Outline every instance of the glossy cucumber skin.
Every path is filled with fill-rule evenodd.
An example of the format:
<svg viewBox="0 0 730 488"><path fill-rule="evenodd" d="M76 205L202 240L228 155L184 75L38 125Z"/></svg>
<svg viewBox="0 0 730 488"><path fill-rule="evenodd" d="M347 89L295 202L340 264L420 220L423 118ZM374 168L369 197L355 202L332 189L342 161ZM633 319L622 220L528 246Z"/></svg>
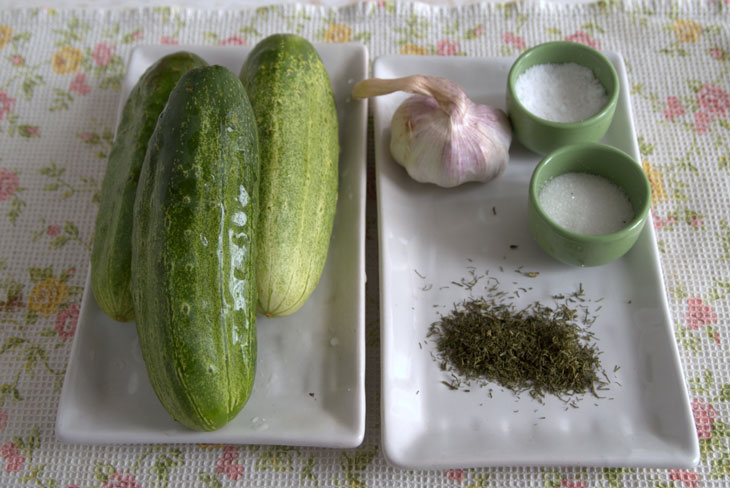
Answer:
<svg viewBox="0 0 730 488"><path fill-rule="evenodd" d="M194 54L181 51L163 57L147 69L133 88L125 104L108 160L107 170L102 184L100 206L96 219L94 239L91 258L91 287L96 300L103 312L114 320L125 322L135 320L130 286L131 268L131 242L133 207L140 172L147 148L149 138L175 84L186 71L206 64L204 60Z"/></svg>
<svg viewBox="0 0 730 488"><path fill-rule="evenodd" d="M242 85L234 73L222 66L209 66L191 70L183 76L172 92L151 139L141 174L134 210L135 222L132 241L132 286L138 334L143 357L151 384L162 404L175 420L192 429L210 431L222 427L236 415L247 401L253 385L256 362L256 304L255 267L259 164L257 134L253 113Z"/></svg>
<svg viewBox="0 0 730 488"><path fill-rule="evenodd" d="M259 132L261 159L261 212L258 235L260 246L256 266L260 311L269 316L282 316L292 314L303 305L318 284L326 262L337 204L339 147L337 114L332 86L327 72L316 50L307 40L292 34L275 34L261 41L255 46L243 66L240 75L253 107Z"/></svg>

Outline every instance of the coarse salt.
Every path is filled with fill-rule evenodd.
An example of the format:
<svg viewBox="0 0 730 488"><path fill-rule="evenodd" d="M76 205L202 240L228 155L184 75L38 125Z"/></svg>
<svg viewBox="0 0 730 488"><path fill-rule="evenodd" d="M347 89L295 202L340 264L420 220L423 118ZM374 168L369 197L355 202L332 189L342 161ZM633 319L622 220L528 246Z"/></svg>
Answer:
<svg viewBox="0 0 730 488"><path fill-rule="evenodd" d="M534 114L544 119L556 122L576 122L587 119L600 111L608 101L606 90L590 69L576 63L564 63L556 64L549 63L536 65L528 69L518 77L515 86L516 96L525 108Z"/></svg>
<svg viewBox="0 0 730 488"><path fill-rule="evenodd" d="M571 231L583 234L608 234L619 230L624 227L635 217L630 201L622 189L605 178L597 175L575 172L561 175L552 178L546 182L540 191L538 198L541 206L547 215L561 226Z"/></svg>

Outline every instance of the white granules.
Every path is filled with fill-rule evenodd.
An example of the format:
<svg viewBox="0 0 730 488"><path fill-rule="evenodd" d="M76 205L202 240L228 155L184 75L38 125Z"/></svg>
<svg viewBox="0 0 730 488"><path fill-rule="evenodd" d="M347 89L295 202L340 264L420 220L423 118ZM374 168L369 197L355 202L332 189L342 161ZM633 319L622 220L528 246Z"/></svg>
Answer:
<svg viewBox="0 0 730 488"><path fill-rule="evenodd" d="M546 214L563 227L574 232L585 234L608 234L619 230L627 225L633 219L634 214L630 201L622 189L603 177L585 173L568 173L549 179L540 191L538 199Z"/></svg>
<svg viewBox="0 0 730 488"><path fill-rule="evenodd" d="M544 119L556 122L577 122L588 118L596 114L607 103L608 99L605 89L590 69L575 63L563 63L561 64L544 64L536 65L528 69L518 77L515 86L516 96L525 108L534 114Z"/></svg>

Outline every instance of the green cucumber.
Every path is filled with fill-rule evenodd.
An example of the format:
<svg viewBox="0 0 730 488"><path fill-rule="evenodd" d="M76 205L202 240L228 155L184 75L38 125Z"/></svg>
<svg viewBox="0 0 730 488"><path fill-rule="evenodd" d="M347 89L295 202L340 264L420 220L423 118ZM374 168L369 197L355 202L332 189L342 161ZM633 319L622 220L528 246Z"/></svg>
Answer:
<svg viewBox="0 0 730 488"><path fill-rule="evenodd" d="M91 285L93 294L102 311L114 320L125 322L134 320L133 304L130 287L131 241L133 206L140 172L147 148L147 144L170 93L181 76L190 69L205 65L205 61L196 55L188 52L177 52L163 57L147 69L133 88L125 104L108 160L107 170L102 184L100 206L96 219L94 241L91 257Z"/></svg>
<svg viewBox="0 0 730 488"><path fill-rule="evenodd" d="M222 66L207 66L188 71L173 90L151 138L141 173L135 204L132 243L132 289L139 341L150 382L161 403L174 419L191 429L208 431L220 428L233 418L248 400L253 384L256 361L256 302L255 269L259 161L257 135L253 113L242 84L233 72Z"/></svg>
<svg viewBox="0 0 730 488"><path fill-rule="evenodd" d="M249 95L258 126L261 158L261 201L259 227L259 250L256 267L260 311L269 316L290 315L303 305L318 284L326 261L337 204L339 143L338 138L338 121L332 86L327 72L316 50L307 40L293 34L276 34L261 40L249 55L240 72L240 77Z"/></svg>

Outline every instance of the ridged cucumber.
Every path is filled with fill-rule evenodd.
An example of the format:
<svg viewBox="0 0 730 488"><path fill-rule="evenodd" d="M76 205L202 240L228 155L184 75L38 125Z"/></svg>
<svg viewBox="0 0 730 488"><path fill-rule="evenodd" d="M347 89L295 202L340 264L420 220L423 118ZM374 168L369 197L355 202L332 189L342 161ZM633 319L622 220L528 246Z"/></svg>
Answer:
<svg viewBox="0 0 730 488"><path fill-rule="evenodd" d="M339 143L336 106L329 76L316 50L307 40L292 34L276 34L262 40L252 50L242 68L240 77L247 91L253 107L259 132L261 160L261 214L259 224L259 250L256 267L260 311L270 316L290 315L301 307L318 284L326 261L337 203Z"/></svg>
<svg viewBox="0 0 730 488"><path fill-rule="evenodd" d="M145 155L149 138L175 84L186 71L206 64L203 59L189 52L178 52L163 57L147 69L133 88L125 104L108 160L107 170L102 184L100 207L96 219L94 241L91 258L91 287L96 300L105 314L117 321L126 322L134 320L133 306L130 285L132 215L139 175Z"/></svg>
<svg viewBox="0 0 730 488"><path fill-rule="evenodd" d="M138 334L143 357L151 384L162 404L175 420L194 430L216 430L233 418L247 401L253 385L256 360L256 301L255 268L259 160L255 120L243 86L234 73L222 66L208 66L191 70L182 77L172 92L151 138L141 174L134 209L135 222L132 240L132 287Z"/></svg>

